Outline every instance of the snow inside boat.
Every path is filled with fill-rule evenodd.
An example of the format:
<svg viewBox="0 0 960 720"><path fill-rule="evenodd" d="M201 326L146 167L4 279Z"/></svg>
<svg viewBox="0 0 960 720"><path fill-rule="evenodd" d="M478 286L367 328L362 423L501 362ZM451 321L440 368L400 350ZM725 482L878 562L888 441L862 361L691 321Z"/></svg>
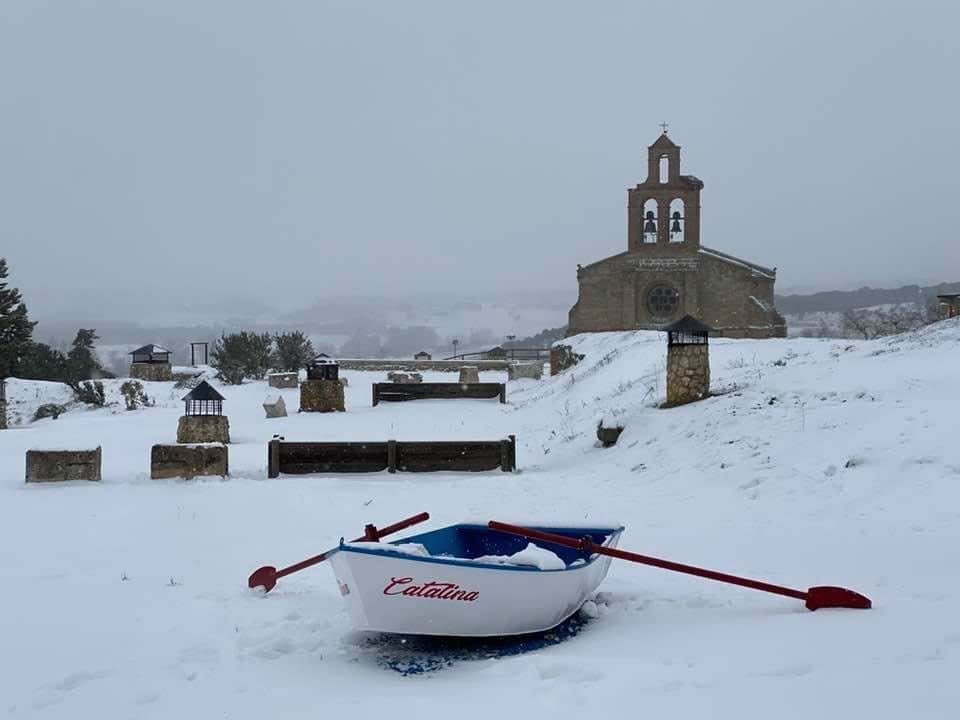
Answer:
<svg viewBox="0 0 960 720"><path fill-rule="evenodd" d="M522 537L471 524L457 524L389 543L342 543L330 561L356 630L415 635L478 637L517 635L552 629L578 611L606 576L612 558L595 554L585 558L576 550L544 542L537 545ZM624 528L540 527L536 529L578 539L589 536L597 545L615 547Z"/></svg>

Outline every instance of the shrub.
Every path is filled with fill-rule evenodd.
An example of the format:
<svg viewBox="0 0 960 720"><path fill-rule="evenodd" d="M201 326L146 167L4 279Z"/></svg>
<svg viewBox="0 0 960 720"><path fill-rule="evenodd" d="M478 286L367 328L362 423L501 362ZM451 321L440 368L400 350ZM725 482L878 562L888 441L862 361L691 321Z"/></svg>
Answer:
<svg viewBox="0 0 960 720"><path fill-rule="evenodd" d="M102 408L105 404L105 393L103 383L99 381L87 381L77 384L70 384L77 400L86 404Z"/></svg>
<svg viewBox="0 0 960 720"><path fill-rule="evenodd" d="M286 371L296 371L305 367L316 355L311 342L300 330L291 332L275 334L274 338L276 346L276 350L273 364L276 369Z"/></svg>
<svg viewBox="0 0 960 720"><path fill-rule="evenodd" d="M134 380L128 380L121 385L121 392L124 398L127 410L135 410L139 407L150 405L149 397L145 394L143 386L141 382Z"/></svg>
<svg viewBox="0 0 960 720"><path fill-rule="evenodd" d="M270 367L273 339L269 333L260 334L243 331L229 335L224 334L215 344L211 352L211 366L217 370L217 377L229 384L239 384L247 377L262 379Z"/></svg>
<svg viewBox="0 0 960 720"><path fill-rule="evenodd" d="M35 421L50 417L56 419L67 410L65 406L51 403L40 406L34 413L33 420Z"/></svg>

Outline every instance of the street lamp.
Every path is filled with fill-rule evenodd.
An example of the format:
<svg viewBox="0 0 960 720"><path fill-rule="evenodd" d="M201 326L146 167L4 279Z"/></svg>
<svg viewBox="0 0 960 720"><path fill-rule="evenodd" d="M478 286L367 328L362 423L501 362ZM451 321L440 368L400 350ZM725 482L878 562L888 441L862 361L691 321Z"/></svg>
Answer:
<svg viewBox="0 0 960 720"><path fill-rule="evenodd" d="M457 351L457 347L459 343L459 339L454 339L452 340L454 359L456 359Z"/></svg>

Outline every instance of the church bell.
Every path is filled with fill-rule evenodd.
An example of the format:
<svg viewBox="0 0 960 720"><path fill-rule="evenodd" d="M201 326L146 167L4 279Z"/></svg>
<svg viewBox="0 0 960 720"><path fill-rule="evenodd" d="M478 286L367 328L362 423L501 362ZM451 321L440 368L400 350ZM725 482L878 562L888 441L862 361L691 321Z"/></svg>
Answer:
<svg viewBox="0 0 960 720"><path fill-rule="evenodd" d="M657 229L655 220L655 216L653 211L646 211L646 220L644 224L644 234L655 235L657 234Z"/></svg>
<svg viewBox="0 0 960 720"><path fill-rule="evenodd" d="M678 210L672 213L672 222L670 230L671 235L682 232L680 221L682 218Z"/></svg>

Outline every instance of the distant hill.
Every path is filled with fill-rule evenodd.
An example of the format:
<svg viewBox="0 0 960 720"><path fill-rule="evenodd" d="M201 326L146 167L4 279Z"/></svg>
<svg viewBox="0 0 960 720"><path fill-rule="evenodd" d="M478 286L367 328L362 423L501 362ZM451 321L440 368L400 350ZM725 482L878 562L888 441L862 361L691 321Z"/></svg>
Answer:
<svg viewBox="0 0 960 720"><path fill-rule="evenodd" d="M960 282L955 282L926 287L915 285L908 285L893 289L877 289L866 287L850 291L827 291L810 294L776 295L776 308L783 314L795 315L813 312L843 312L854 309L889 304L897 304L920 301L925 305L927 299L939 294L960 292Z"/></svg>

